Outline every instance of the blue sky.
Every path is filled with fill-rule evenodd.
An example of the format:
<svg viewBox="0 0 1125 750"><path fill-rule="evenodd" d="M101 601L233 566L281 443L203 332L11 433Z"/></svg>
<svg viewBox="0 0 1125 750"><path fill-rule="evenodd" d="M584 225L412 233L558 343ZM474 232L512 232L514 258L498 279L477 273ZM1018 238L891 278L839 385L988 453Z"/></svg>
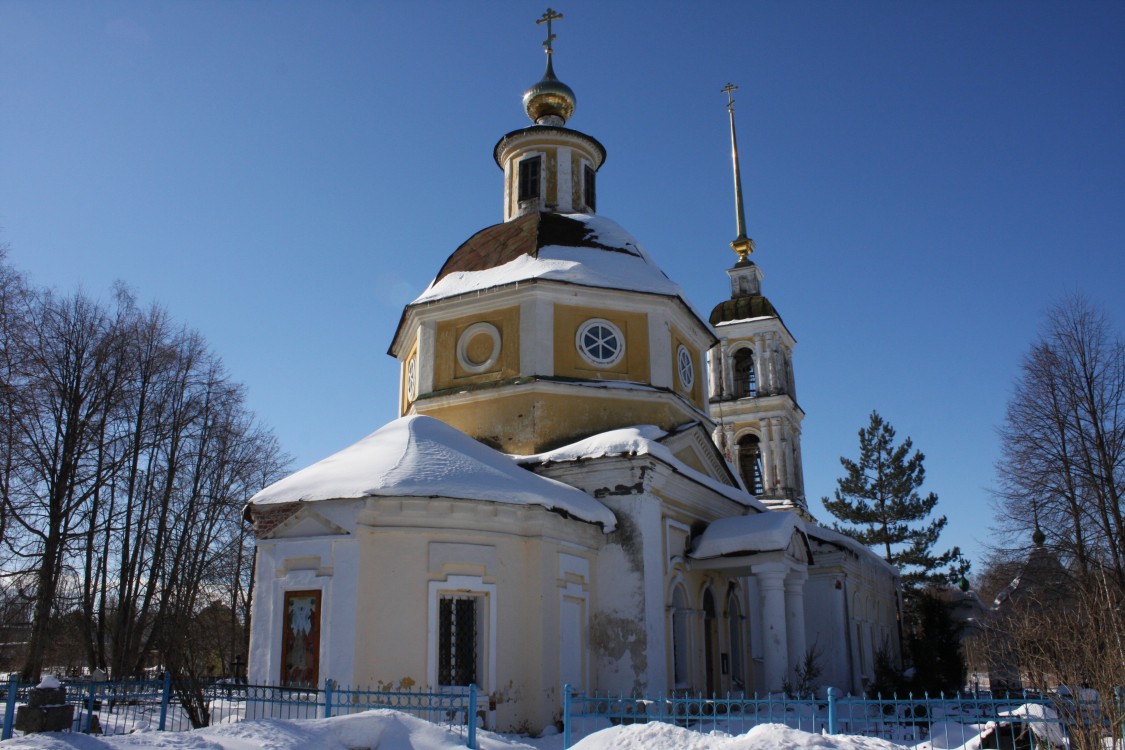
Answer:
<svg viewBox="0 0 1125 750"><path fill-rule="evenodd" d="M1081 290L1123 325L1121 241L1125 230L1125 3L925 2L614 3L570 0L558 5L556 71L579 97L570 126L599 138L609 153L599 176L599 211L630 230L701 310L725 298L734 227L724 84L734 81L748 224L769 296L798 340L795 363L804 426L806 484L814 512L841 472L837 457L857 453L856 432L875 408L925 452L928 482L950 520L943 544L959 544L976 560L987 542L997 432L1018 366L1051 301ZM386 353L402 305L422 291L447 256L475 231L501 220L501 174L490 155L500 135L527 124L518 98L543 72L541 5L527 2L4 2L0 4L0 238L12 262L42 285L107 297L118 279L202 332L300 467L342 448L395 417L398 367Z"/></svg>

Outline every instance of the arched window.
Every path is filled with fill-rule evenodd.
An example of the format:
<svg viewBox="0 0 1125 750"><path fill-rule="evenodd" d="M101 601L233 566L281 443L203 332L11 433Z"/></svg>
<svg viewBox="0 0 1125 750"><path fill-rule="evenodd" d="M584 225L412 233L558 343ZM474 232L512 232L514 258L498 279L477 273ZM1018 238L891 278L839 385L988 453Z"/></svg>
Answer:
<svg viewBox="0 0 1125 750"><path fill-rule="evenodd" d="M672 600L672 635L673 657L673 686L677 689L683 689L690 688L688 631L690 613L687 607L682 588L677 586L673 593Z"/></svg>
<svg viewBox="0 0 1125 750"><path fill-rule="evenodd" d="M744 669L744 659L742 629L743 625L742 618L735 590L733 588L728 592L727 606L730 670L732 685L736 690L745 690L746 684Z"/></svg>
<svg viewBox="0 0 1125 750"><path fill-rule="evenodd" d="M734 354L734 394L736 398L755 397L759 394L753 352L748 348L742 348Z"/></svg>
<svg viewBox="0 0 1125 750"><path fill-rule="evenodd" d="M764 491L764 481L759 438L755 435L750 434L738 439L738 462L740 475L750 492L755 495L762 495Z"/></svg>

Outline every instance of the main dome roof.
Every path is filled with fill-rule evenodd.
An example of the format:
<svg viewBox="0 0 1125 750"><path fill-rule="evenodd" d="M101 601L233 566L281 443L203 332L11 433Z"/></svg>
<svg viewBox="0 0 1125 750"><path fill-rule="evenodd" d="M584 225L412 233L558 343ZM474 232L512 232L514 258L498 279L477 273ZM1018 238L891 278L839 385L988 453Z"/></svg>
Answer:
<svg viewBox="0 0 1125 750"><path fill-rule="evenodd" d="M614 222L603 217L585 214L564 214L543 212L530 214L480 230L457 249L447 260L427 290L411 304L424 303L530 280L546 280L595 287L673 296L687 302L683 289L669 279L631 235Z"/></svg>

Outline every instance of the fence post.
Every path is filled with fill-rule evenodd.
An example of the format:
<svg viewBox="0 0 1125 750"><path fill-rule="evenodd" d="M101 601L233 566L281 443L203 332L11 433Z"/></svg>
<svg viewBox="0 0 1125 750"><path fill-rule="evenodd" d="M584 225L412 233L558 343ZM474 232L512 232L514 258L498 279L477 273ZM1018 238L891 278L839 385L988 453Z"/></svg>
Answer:
<svg viewBox="0 0 1125 750"><path fill-rule="evenodd" d="M568 683L563 686L563 750L569 750L571 743L571 700L572 686Z"/></svg>
<svg viewBox="0 0 1125 750"><path fill-rule="evenodd" d="M325 685L325 693L324 718L332 718L332 702L334 685L334 681L330 678L327 678Z"/></svg>
<svg viewBox="0 0 1125 750"><path fill-rule="evenodd" d="M94 714L94 710L96 695L96 683L92 680L89 685L87 703L87 713L85 723L86 727L85 731L87 734L91 733Z"/></svg>
<svg viewBox="0 0 1125 750"><path fill-rule="evenodd" d="M1115 699L1115 715L1119 721L1125 713L1125 689L1118 687L1114 687ZM1123 746L1125 744L1125 721L1122 721L1121 730Z"/></svg>
<svg viewBox="0 0 1125 750"><path fill-rule="evenodd" d="M19 678L18 674L12 673L9 677L2 733L0 739L10 739L13 734L13 725L16 699L18 694L19 682Z"/></svg>
<svg viewBox="0 0 1125 750"><path fill-rule="evenodd" d="M159 723L158 727L159 731L165 731L171 691L171 673L166 669L164 673L162 692L161 706Z"/></svg>
<svg viewBox="0 0 1125 750"><path fill-rule="evenodd" d="M836 735L836 699L837 689L834 687L827 687L828 713L828 725L827 730L829 735Z"/></svg>
<svg viewBox="0 0 1125 750"><path fill-rule="evenodd" d="M475 683L471 683L469 687L469 703L467 720L468 740L467 746L471 750L477 750L476 734L477 712L476 708L477 704L477 687Z"/></svg>

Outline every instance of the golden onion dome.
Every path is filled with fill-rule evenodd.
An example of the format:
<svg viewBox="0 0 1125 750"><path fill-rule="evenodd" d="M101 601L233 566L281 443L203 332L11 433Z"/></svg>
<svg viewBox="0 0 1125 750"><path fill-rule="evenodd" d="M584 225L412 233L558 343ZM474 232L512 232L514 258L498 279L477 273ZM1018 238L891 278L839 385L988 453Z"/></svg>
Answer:
<svg viewBox="0 0 1125 750"><path fill-rule="evenodd" d="M555 76L550 54L548 56L546 72L541 80L526 91L523 96L523 104L530 119L536 124L562 126L573 114L576 104L576 98L572 89Z"/></svg>

